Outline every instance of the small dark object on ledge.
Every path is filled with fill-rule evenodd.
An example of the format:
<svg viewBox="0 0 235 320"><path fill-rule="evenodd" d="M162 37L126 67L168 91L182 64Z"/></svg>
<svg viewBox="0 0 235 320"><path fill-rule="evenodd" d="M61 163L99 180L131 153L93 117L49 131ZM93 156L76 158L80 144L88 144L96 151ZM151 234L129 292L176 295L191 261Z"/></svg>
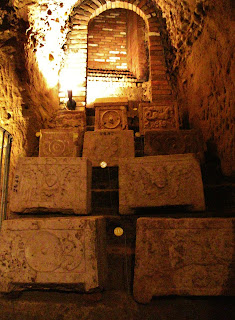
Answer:
<svg viewBox="0 0 235 320"><path fill-rule="evenodd" d="M70 110L75 110L76 106L76 102L72 99L72 90L68 90L68 96L69 100L67 102L67 108Z"/></svg>

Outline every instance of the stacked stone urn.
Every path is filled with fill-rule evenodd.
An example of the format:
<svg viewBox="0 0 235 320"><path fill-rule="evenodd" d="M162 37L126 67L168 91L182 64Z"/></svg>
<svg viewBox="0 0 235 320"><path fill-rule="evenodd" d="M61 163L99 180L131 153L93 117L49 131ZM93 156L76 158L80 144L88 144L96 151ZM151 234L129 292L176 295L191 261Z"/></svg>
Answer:
<svg viewBox="0 0 235 320"><path fill-rule="evenodd" d="M140 133L144 138L144 157L135 157L134 131L128 129L127 113L128 99L97 99L94 104L95 112L95 131L85 131L85 117L77 111L65 111L57 116L54 128L41 130L39 158L21 158L16 171L11 198L11 211L18 213L56 213L86 215L91 212L91 185L92 167L118 167L119 191L119 215L129 215L139 212L135 209L149 208L155 216L155 207L172 206L184 206L190 211L204 211L205 206L200 166L200 161L204 155L199 133L193 130L179 130L177 111L174 105L157 105L153 103L144 103L139 106ZM137 219L136 242L136 263L134 273L134 296L137 302L148 303L154 295L178 294L183 295L207 295L234 294L234 288L230 279L234 279L233 258L234 238L232 234L234 219L170 219L154 217ZM83 292L104 287L106 270L104 217L75 217L17 219L4 221L0 240L2 244L0 251L5 260L4 267L0 265L0 290L5 292L26 287L69 287Z"/></svg>

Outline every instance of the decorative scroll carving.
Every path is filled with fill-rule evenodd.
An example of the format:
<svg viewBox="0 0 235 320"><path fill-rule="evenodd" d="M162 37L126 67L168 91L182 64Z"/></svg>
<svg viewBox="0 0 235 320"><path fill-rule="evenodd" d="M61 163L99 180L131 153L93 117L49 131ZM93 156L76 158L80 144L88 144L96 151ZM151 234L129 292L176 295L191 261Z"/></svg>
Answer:
<svg viewBox="0 0 235 320"><path fill-rule="evenodd" d="M129 130L121 131L111 131L107 131L87 132L85 133L83 151L83 156L87 158L91 161L93 166L99 166L102 161L106 162L108 166L117 166L120 158L134 157L134 136L133 131Z"/></svg>
<svg viewBox="0 0 235 320"><path fill-rule="evenodd" d="M17 284L17 290L28 286L33 287L34 285L47 288L51 286L61 288L78 288L87 291L104 285L106 267L104 230L105 228L104 219L100 217L80 218L69 217L71 218L23 219L6 220L3 224L2 235L0 239L0 256L3 264L0 263L0 291L11 291L10 285Z"/></svg>
<svg viewBox="0 0 235 320"><path fill-rule="evenodd" d="M233 230L235 223L235 219L200 218L182 219L139 218L137 222L136 249L136 256L134 278L134 296L137 301L143 303L148 303L153 296L172 295L223 295L224 293L234 295L235 291L233 280L235 276L234 267L234 241Z"/></svg>
<svg viewBox="0 0 235 320"><path fill-rule="evenodd" d="M39 157L74 157L79 155L82 147L82 136L83 134L76 129L69 129L65 130L61 129L60 130L46 129L42 129L41 132L39 150Z"/></svg>
<svg viewBox="0 0 235 320"><path fill-rule="evenodd" d="M95 130L102 130L100 129L107 130L112 130L116 129L117 130L121 130L128 129L127 122L126 106L100 106L95 108Z"/></svg>
<svg viewBox="0 0 235 320"><path fill-rule="evenodd" d="M171 154L196 153L200 159L203 159L203 140L200 132L196 130L170 130L168 131L146 131L144 139L144 155L150 156Z"/></svg>
<svg viewBox="0 0 235 320"><path fill-rule="evenodd" d="M57 113L54 119L53 119L48 123L48 127L51 128L57 129L66 128L77 128L82 132L84 132L86 128L86 116L85 111L74 111L62 110Z"/></svg>
<svg viewBox="0 0 235 320"><path fill-rule="evenodd" d="M164 130L177 129L179 128L177 111L175 106L173 105L166 106L162 105L163 106L152 104L146 103L142 103L144 104L141 104L139 109L140 129L141 134L144 134L146 130Z"/></svg>
<svg viewBox="0 0 235 320"><path fill-rule="evenodd" d="M65 213L86 214L90 212L91 182L91 164L86 159L82 160L81 158L46 158L21 158L16 169L15 179L13 185L11 200L11 211L18 212L56 211Z"/></svg>
<svg viewBox="0 0 235 320"><path fill-rule="evenodd" d="M191 210L205 210L203 188L199 164L193 156L194 155L186 154L188 155L163 156L129 159L120 159L119 164L119 210L121 214L131 213L131 209L141 207L148 207L172 205L191 205Z"/></svg>

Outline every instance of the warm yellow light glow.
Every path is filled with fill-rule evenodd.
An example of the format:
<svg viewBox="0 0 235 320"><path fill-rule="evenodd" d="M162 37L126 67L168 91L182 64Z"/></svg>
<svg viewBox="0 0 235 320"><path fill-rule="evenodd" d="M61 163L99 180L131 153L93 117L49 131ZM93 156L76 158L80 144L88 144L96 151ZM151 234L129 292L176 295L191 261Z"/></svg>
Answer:
<svg viewBox="0 0 235 320"><path fill-rule="evenodd" d="M60 91L65 92L67 92L67 90L72 90L74 93L78 87L79 86L84 86L85 84L86 74L85 69L86 71L86 62L82 62L82 54L78 52L79 53L71 53L67 55L65 59L64 68L61 69L59 79L60 87ZM84 70L83 72L81 71Z"/></svg>
<svg viewBox="0 0 235 320"><path fill-rule="evenodd" d="M88 79L87 84L87 103L89 104L93 102L98 98L113 97L117 97L126 96L127 92L123 90L125 90L132 84L127 82L121 81L112 81L112 79L110 79L110 81L105 80L105 81L100 80L98 81L92 81Z"/></svg>
<svg viewBox="0 0 235 320"><path fill-rule="evenodd" d="M43 75L49 87L55 87L58 83L60 66L64 57L64 52L62 48L63 45L66 41L66 37L67 31L66 22L73 7L76 4L77 0L68 0L64 1L62 6L60 0L55 0L50 2L48 1L46 6L44 1L40 0L38 4L32 5L31 4L29 13L30 33L29 43L31 47L33 41L33 46L39 69Z"/></svg>
<svg viewBox="0 0 235 320"><path fill-rule="evenodd" d="M103 160L100 164L101 168L106 168L107 167L107 163L104 161Z"/></svg>

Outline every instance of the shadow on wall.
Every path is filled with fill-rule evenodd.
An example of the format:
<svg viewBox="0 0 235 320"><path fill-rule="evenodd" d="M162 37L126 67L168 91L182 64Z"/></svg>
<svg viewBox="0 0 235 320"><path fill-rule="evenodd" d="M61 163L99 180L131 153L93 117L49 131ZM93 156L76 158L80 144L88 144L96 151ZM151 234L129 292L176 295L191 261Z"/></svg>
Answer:
<svg viewBox="0 0 235 320"><path fill-rule="evenodd" d="M221 183L223 179L223 175L221 167L221 161L218 154L217 147L216 143L211 139L209 139L206 143L207 148L205 154L205 161L203 171L204 182L207 183L217 184Z"/></svg>

